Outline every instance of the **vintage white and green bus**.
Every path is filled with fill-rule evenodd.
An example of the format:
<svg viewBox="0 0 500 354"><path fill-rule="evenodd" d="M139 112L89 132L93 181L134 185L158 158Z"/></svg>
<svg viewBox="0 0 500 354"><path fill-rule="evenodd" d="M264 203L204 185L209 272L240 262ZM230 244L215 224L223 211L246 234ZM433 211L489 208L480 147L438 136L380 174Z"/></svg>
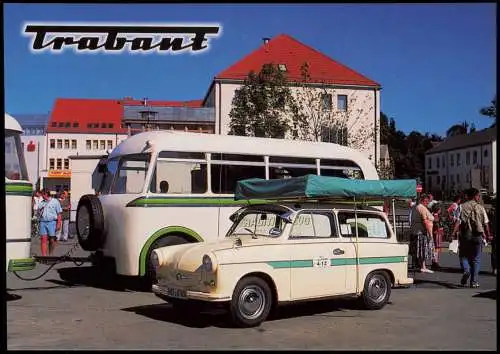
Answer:
<svg viewBox="0 0 500 354"><path fill-rule="evenodd" d="M347 147L329 143L249 137L227 136L169 131L150 131L131 136L116 147L107 158L103 180L100 188L95 195L88 194L81 197L77 208L76 225L79 242L83 249L94 252L96 259L111 260L118 274L133 276L154 276L154 269L151 263L152 250L164 246L212 240L224 237L231 225L230 215L242 206L252 202L234 200L234 189L237 181L250 178L274 179L300 176L310 174L378 180L378 175L373 164L363 153Z"/></svg>
<svg viewBox="0 0 500 354"><path fill-rule="evenodd" d="M32 200L33 186L29 180L20 136L23 132L22 128L15 118L5 112L5 200L6 222L6 263L7 271L16 271L29 270L35 268L35 261L30 257L31 247L31 232Z"/></svg>

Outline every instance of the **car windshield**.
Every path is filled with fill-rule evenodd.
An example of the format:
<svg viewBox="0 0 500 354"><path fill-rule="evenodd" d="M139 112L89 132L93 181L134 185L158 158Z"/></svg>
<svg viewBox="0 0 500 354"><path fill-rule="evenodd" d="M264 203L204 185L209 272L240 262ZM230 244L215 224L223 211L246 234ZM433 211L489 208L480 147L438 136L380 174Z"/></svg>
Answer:
<svg viewBox="0 0 500 354"><path fill-rule="evenodd" d="M274 237L280 236L287 222L285 213L281 212L265 210L250 210L252 211L243 212L239 215L233 224L226 237L234 236L249 235L255 236Z"/></svg>

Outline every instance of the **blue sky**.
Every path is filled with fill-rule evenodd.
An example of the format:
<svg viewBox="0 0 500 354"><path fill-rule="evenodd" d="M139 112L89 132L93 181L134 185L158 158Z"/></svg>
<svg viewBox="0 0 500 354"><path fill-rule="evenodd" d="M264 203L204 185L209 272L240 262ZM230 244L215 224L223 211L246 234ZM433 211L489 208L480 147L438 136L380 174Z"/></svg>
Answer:
<svg viewBox="0 0 500 354"><path fill-rule="evenodd" d="M381 110L396 121L397 128L407 133L413 130L442 134L452 125L466 120L481 128L488 127L491 121L477 112L481 107L489 104L496 90L496 4L351 4L292 5L232 4L205 5L137 4L5 4L4 21L5 109L11 113L46 113L51 110L56 98L121 98L127 96L165 100L203 99L214 76L261 45L262 38L285 33L382 84ZM210 42L210 51L196 55L132 55L125 52L120 55L82 55L69 51L56 55L50 53L34 54L29 49L30 39L21 35L22 24L29 22L151 22L158 23L215 22L223 25L222 35Z"/></svg>

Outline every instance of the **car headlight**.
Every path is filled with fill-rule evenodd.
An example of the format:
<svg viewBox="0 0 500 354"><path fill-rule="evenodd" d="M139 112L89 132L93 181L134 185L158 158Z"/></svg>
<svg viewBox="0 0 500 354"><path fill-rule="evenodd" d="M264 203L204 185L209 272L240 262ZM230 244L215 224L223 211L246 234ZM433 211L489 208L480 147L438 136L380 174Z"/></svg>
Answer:
<svg viewBox="0 0 500 354"><path fill-rule="evenodd" d="M211 259L208 255L204 255L202 261L203 269L208 272L211 272L213 269L213 264Z"/></svg>
<svg viewBox="0 0 500 354"><path fill-rule="evenodd" d="M151 256L151 263L154 269L157 270L160 266L160 262L159 257L156 251L157 250L153 250Z"/></svg>

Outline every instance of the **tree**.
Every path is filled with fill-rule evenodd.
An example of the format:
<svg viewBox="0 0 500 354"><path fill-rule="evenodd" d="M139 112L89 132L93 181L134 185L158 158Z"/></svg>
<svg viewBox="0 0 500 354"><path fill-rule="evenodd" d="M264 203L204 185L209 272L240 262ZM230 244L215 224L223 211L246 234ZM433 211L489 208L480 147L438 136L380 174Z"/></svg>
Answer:
<svg viewBox="0 0 500 354"><path fill-rule="evenodd" d="M470 123L466 121L463 122L459 124L454 125L449 128L446 133L446 136L449 137L460 135L464 135L472 133L476 131L476 129L473 123Z"/></svg>
<svg viewBox="0 0 500 354"><path fill-rule="evenodd" d="M481 108L479 112L483 115L491 118L494 120L493 127L496 123L496 116L497 118L496 111L496 94L491 102L491 105L486 107Z"/></svg>
<svg viewBox="0 0 500 354"><path fill-rule="evenodd" d="M290 130L290 123L286 113L288 112L292 113L293 105L293 101L290 89L287 83L285 74L272 64L265 64L257 75L253 70L245 80L243 85L236 91L232 103L232 108L229 114L230 118L230 135L252 136L274 138L284 138L286 133Z"/></svg>
<svg viewBox="0 0 500 354"><path fill-rule="evenodd" d="M293 135L304 140L322 141L335 143L351 147L358 150L366 150L368 140L373 138L375 127L366 123L362 116L374 108L370 105L370 109L364 109L363 97L357 93L350 94L342 110L333 106L333 98L337 96L338 91L324 82L319 82L311 78L308 64L304 63L301 67L301 82L296 82L295 109L296 114L292 118L293 122Z"/></svg>

